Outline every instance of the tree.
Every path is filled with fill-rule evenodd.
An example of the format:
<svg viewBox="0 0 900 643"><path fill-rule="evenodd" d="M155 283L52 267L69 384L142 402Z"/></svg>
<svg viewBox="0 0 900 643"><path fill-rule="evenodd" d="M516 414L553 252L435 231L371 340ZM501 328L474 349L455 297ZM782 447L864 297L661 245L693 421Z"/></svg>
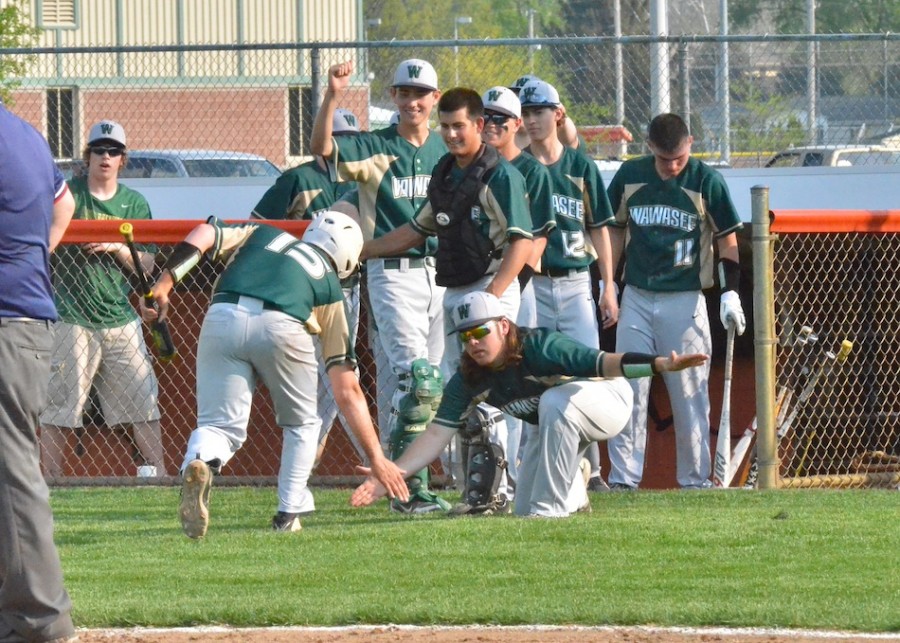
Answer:
<svg viewBox="0 0 900 643"><path fill-rule="evenodd" d="M816 32L821 33L876 33L897 32L900 28L900 4L895 0L857 0L850 2L843 0L819 0L816 4ZM777 33L807 33L807 3L795 0L730 0L729 9L730 23L737 29L752 26L763 12L771 14Z"/></svg>
<svg viewBox="0 0 900 643"><path fill-rule="evenodd" d="M9 0L0 10L0 50L6 49L31 47L35 45L42 31L33 26L31 19L31 9L29 0ZM13 103L12 91L21 84L20 78L25 75L33 57L26 55L12 55L2 54L0 58L0 100L9 105Z"/></svg>

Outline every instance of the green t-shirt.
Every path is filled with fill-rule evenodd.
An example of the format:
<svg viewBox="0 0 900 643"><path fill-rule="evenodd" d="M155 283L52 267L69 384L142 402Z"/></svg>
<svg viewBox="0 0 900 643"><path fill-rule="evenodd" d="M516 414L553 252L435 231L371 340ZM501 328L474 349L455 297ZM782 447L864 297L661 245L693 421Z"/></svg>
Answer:
<svg viewBox="0 0 900 643"><path fill-rule="evenodd" d="M55 299L60 318L66 322L93 329L119 327L137 318L137 314L129 300L131 286L126 275L127 269L108 253L88 255L79 244L61 244L53 255L53 276ZM102 201L90 194L86 177L69 179L68 184L75 201L75 220L128 220L151 219L150 206L141 194L120 183L113 198ZM139 246L140 250L155 252L155 246Z"/></svg>
<svg viewBox="0 0 900 643"><path fill-rule="evenodd" d="M585 238L591 228L601 227L613 223L613 214L599 170L593 160L580 152L564 146L560 160L546 167L550 173L552 189L552 206L557 226L549 233L547 246L542 257L542 269L571 269L589 266L596 257L595 249Z"/></svg>
<svg viewBox="0 0 900 643"><path fill-rule="evenodd" d="M615 211L616 225L627 228L626 234L624 279L626 284L651 291L677 292L698 290L714 286L713 270L714 256L713 239L741 229L742 223L731 198L725 181L719 172L694 158L690 158L684 170L674 179L662 180L656 170L653 155L627 161L621 166L610 183L608 194Z"/></svg>
<svg viewBox="0 0 900 643"><path fill-rule="evenodd" d="M523 356L520 363L496 371L485 370L483 380L474 385L467 384L458 370L444 388L441 402L434 419L434 423L453 429L462 429L468 416L477 404L484 402L506 413L533 424L538 424L538 406L541 395L548 389L575 378L601 378L604 352L584 345L565 334L544 328L520 328Z"/></svg>
<svg viewBox="0 0 900 643"><path fill-rule="evenodd" d="M377 238L411 221L427 199L427 188L437 161L448 151L439 134L431 132L422 146L416 147L398 134L396 126L350 136L333 137L334 151L329 166L333 178L339 181L357 181L359 190L359 207L361 228L366 239ZM407 252L408 256L422 256L426 254L425 244ZM432 254L435 244L431 243L428 254Z"/></svg>

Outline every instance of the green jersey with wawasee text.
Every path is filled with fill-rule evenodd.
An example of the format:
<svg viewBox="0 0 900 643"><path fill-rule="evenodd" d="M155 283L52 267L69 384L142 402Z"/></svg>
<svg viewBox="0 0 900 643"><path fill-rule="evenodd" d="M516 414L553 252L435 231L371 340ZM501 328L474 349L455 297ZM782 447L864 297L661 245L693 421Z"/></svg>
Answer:
<svg viewBox="0 0 900 643"><path fill-rule="evenodd" d="M611 224L613 220L613 214L599 170L593 160L577 150L564 146L560 160L546 166L550 173L552 188L552 206L557 226L549 233L547 246L541 260L541 270L574 269L588 267L597 256L593 246L585 238L589 230Z"/></svg>
<svg viewBox="0 0 900 643"><path fill-rule="evenodd" d="M565 334L544 328L519 328L523 357L520 363L497 370L484 369L482 379L476 384L468 384L458 370L445 386L440 404L433 422L448 428L461 429L472 410L477 404L484 402L508 414L533 424L538 424L538 408L541 395L548 389L576 378L601 378L605 352L584 345Z"/></svg>
<svg viewBox="0 0 900 643"><path fill-rule="evenodd" d="M679 176L663 181L656 169L653 155L624 162L609 185L609 198L615 209L616 225L626 228L624 280L626 284L650 291L665 292L680 292L704 289L714 286L713 266L714 260L713 240L741 229L742 223L730 196L725 180L718 171L691 157Z"/></svg>
<svg viewBox="0 0 900 643"><path fill-rule="evenodd" d="M524 176L532 222L532 235L537 236L546 236L556 225L552 207L552 188L550 174L546 167L529 154L520 152L510 163Z"/></svg>
<svg viewBox="0 0 900 643"><path fill-rule="evenodd" d="M411 221L416 213L427 200L427 190L434 167L448 149L438 134L430 132L425 142L417 147L402 137L395 126L351 136L333 137L334 152L328 166L333 172L332 177L339 181L358 181L360 224L365 240L377 238ZM408 256L424 256L427 248L424 244L407 252ZM435 246L433 241L429 245L431 255Z"/></svg>
<svg viewBox="0 0 900 643"><path fill-rule="evenodd" d="M127 269L109 253L88 254L80 244L60 244L53 256L53 278L55 299L60 319L68 323L92 329L115 328L137 319L137 312L128 299L132 288L126 275ZM151 218L150 206L142 195L120 183L111 199L101 200L90 194L86 176L67 181L75 201L75 220L138 220ZM141 250L155 253L155 246L137 246Z"/></svg>

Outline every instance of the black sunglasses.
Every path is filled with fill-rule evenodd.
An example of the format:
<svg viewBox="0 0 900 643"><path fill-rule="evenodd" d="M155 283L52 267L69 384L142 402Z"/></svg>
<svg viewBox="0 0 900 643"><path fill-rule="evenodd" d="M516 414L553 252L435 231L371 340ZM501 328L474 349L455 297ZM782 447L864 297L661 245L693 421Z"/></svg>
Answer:
<svg viewBox="0 0 900 643"><path fill-rule="evenodd" d="M108 153L110 157L116 157L120 156L125 152L124 148L112 146L91 146L90 151L94 154L101 156Z"/></svg>
<svg viewBox="0 0 900 643"><path fill-rule="evenodd" d="M504 114L496 113L485 113L484 116L485 121L485 125L492 124L499 126L502 126L513 117Z"/></svg>

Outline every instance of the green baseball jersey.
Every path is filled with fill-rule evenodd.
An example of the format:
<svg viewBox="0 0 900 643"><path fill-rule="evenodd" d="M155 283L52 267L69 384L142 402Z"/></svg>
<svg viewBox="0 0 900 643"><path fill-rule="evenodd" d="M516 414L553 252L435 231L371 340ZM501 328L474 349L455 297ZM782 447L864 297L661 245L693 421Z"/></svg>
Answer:
<svg viewBox="0 0 900 643"><path fill-rule="evenodd" d="M524 177L526 186L532 223L532 235L537 236L546 236L556 226L556 222L552 206L552 190L550 174L546 167L529 154L521 153L510 162Z"/></svg>
<svg viewBox="0 0 900 643"><path fill-rule="evenodd" d="M547 389L576 378L601 378L604 352L584 345L565 334L544 328L520 328L523 359L519 363L497 370L483 369L483 378L476 383L467 383L458 370L444 388L442 399L433 422L452 429L462 429L466 419L476 405L484 402L529 423L538 424L538 408L540 397Z"/></svg>
<svg viewBox="0 0 900 643"><path fill-rule="evenodd" d="M227 266L214 285L214 294L222 292L250 296L264 301L274 308L303 322L310 334L319 335L326 368L337 363L350 362L355 365L355 339L352 335L344 303L343 291L329 257L316 247L305 243L288 233L267 225L258 223L226 224L214 219L209 219L216 232L214 244L207 253L211 259L227 259Z"/></svg>
<svg viewBox="0 0 900 643"><path fill-rule="evenodd" d="M411 221L416 213L427 200L427 189L434 167L448 149L438 134L431 132L422 146L416 147L401 136L395 126L351 136L333 137L334 152L329 164L333 179L340 181L357 181L359 188L359 207L362 231L365 239L377 238ZM436 244L432 243L409 250L408 256L422 256L432 253Z"/></svg>
<svg viewBox="0 0 900 643"><path fill-rule="evenodd" d="M552 206L557 226L550 232L546 249L542 257L541 269L569 269L587 267L596 257L596 252L591 243L585 239L589 229L611 224L613 220L613 214L599 170L593 160L580 152L564 146L562 155L558 161L548 166L552 184Z"/></svg>
<svg viewBox="0 0 900 643"><path fill-rule="evenodd" d="M252 215L257 218L274 220L287 219L301 220L314 218L316 214L325 210L338 198L336 185L331 179L327 170L320 167L317 161L313 160L285 171L267 191L253 210Z"/></svg>
<svg viewBox="0 0 900 643"><path fill-rule="evenodd" d="M697 290L713 286L714 239L731 233L742 228L741 220L731 199L725 180L719 172L694 158L690 158L684 170L674 179L662 180L657 172L653 155L624 162L609 185L609 197L615 208L616 225L626 228L624 280L626 284L651 291L672 292Z"/></svg>
<svg viewBox="0 0 900 643"><path fill-rule="evenodd" d="M61 244L53 255L53 273L55 299L60 318L66 322L93 329L119 327L136 319L138 314L128 299L132 288L121 264L109 253L88 254L80 244ZM86 177L69 179L68 184L75 201L75 220L131 220L152 219L149 204L141 194L120 183L112 199L100 200L90 194ZM141 250L155 252L155 246L139 246Z"/></svg>
<svg viewBox="0 0 900 643"><path fill-rule="evenodd" d="M472 207L470 214L472 220L477 222L480 233L492 241L495 248L502 248L512 236L532 238L532 224L526 196L525 180L519 171L501 157L486 183L479 191L477 204ZM411 222L413 229L426 236L437 234L438 227L431 201L428 201ZM453 164L450 175L454 185L458 185L466 175L466 169ZM488 272L496 271L502 259L493 260Z"/></svg>

